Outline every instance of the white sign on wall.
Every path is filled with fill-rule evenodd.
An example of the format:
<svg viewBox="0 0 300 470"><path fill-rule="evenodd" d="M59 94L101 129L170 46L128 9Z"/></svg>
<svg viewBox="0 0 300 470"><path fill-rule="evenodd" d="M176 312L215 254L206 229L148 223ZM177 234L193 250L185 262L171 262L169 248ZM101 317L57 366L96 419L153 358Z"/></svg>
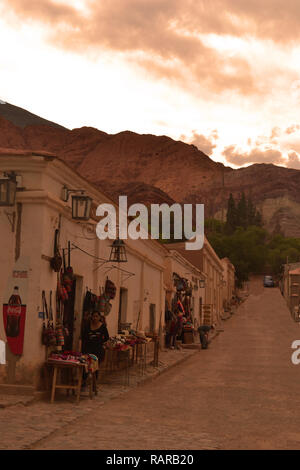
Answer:
<svg viewBox="0 0 300 470"><path fill-rule="evenodd" d="M6 364L6 360L5 351L6 351L5 342L1 340L0 341L0 365L4 365Z"/></svg>

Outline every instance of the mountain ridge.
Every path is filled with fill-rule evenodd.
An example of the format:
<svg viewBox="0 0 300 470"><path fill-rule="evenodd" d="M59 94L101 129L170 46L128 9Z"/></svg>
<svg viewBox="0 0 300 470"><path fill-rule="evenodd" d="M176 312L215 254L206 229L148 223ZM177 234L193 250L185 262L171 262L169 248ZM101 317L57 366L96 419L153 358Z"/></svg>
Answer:
<svg viewBox="0 0 300 470"><path fill-rule="evenodd" d="M0 147L16 149L29 149L50 152L56 154L88 180L96 185L114 199L121 194L127 194L130 203L139 202L147 204L165 202L169 204L174 202L187 203L204 203L206 217L225 218L227 202L230 192L237 199L243 190L261 210L266 228L271 232L280 226L282 232L290 236L300 236L300 195L298 189L300 185L300 170L284 168L271 164L255 164L244 168L234 169L212 160L194 145L174 140L166 135L138 134L132 131L122 131L116 134L110 134L88 126L71 130L55 124L49 125L42 117L32 121L32 113L17 107L18 118L15 124L4 117L2 105L0 105ZM30 121L36 124L26 124Z"/></svg>

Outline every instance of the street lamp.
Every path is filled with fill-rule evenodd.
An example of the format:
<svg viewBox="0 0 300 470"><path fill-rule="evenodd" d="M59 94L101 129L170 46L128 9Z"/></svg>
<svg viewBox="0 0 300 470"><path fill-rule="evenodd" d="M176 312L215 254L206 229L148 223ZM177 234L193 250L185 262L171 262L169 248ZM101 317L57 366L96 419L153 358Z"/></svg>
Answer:
<svg viewBox="0 0 300 470"><path fill-rule="evenodd" d="M88 196L84 194L84 190L80 189L76 190L77 189L68 189L65 185L62 189L62 193L61 198L64 202L68 201L70 193L82 193L79 195L72 195L72 218L76 220L89 220L91 211L92 199Z"/></svg>
<svg viewBox="0 0 300 470"><path fill-rule="evenodd" d="M16 176L14 172L13 172L9 174L5 174L6 178L0 179L0 206L14 206L15 202L17 186Z"/></svg>
<svg viewBox="0 0 300 470"><path fill-rule="evenodd" d="M124 241L118 238L112 243L111 247L111 251L109 261L112 262L116 262L118 263L123 262L127 262L126 248L125 245Z"/></svg>
<svg viewBox="0 0 300 470"><path fill-rule="evenodd" d="M91 198L83 194L82 195L78 195L72 196L72 218L76 220L89 220L91 208L92 200Z"/></svg>

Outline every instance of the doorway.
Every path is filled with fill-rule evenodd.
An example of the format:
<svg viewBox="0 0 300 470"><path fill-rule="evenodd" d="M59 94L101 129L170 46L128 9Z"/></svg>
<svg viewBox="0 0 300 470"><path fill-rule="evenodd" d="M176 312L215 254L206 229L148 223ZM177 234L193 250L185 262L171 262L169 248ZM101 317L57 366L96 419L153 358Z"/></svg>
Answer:
<svg viewBox="0 0 300 470"><path fill-rule="evenodd" d="M150 312L149 325L149 329L150 333L154 333L155 332L156 318L156 305L154 304L150 304Z"/></svg>
<svg viewBox="0 0 300 470"><path fill-rule="evenodd" d="M119 310L118 315L118 330L119 332L124 329L127 329L126 325L127 315L127 310L128 294L128 290L124 288L120 288Z"/></svg>

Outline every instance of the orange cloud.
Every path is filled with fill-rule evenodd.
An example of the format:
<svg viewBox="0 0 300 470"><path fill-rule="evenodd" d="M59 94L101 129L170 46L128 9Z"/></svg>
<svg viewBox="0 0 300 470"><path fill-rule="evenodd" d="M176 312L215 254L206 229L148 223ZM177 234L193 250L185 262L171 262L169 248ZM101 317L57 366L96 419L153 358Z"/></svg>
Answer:
<svg viewBox="0 0 300 470"><path fill-rule="evenodd" d="M289 135L296 132L300 129L300 125L293 125L289 126L286 130L285 133Z"/></svg>
<svg viewBox="0 0 300 470"><path fill-rule="evenodd" d="M295 152L290 152L288 155L287 167L289 168L300 169L300 160L299 155Z"/></svg>
<svg viewBox="0 0 300 470"><path fill-rule="evenodd" d="M242 166L246 164L255 163L271 163L281 165L285 165L285 160L281 152L277 150L273 149L261 150L257 148L252 149L250 152L239 152L234 145L225 148L222 154L226 157L227 162L238 166Z"/></svg>
<svg viewBox="0 0 300 470"><path fill-rule="evenodd" d="M9 11L14 11L16 15L25 20L42 22L50 26L49 33L51 41L58 46L86 53L87 48L112 50L133 55L133 60L150 72L162 77L173 78L182 83L198 82L216 92L228 89L245 94L254 93L256 90L250 66L245 58L240 56L225 56L213 48L206 46L198 34L206 30L222 31L223 18L217 16L216 20L212 19L217 12L203 7L204 3L192 0L183 1L179 0L87 0L88 16L84 16L75 8L49 0L3 0ZM198 17L197 28L193 22Z"/></svg>
<svg viewBox="0 0 300 470"><path fill-rule="evenodd" d="M76 9L67 5L55 3L50 0L43 0L37 1L33 0L29 0L25 2L22 0L5 0L2 2L3 8L3 15L10 13L12 9L19 17L31 20L35 20L57 26L62 23L68 24L73 26L82 24L82 21ZM6 4L7 9L4 8Z"/></svg>
<svg viewBox="0 0 300 470"><path fill-rule="evenodd" d="M199 134L195 131L196 130L192 131L192 137L188 140L185 135L183 135L179 138L184 141L188 141L189 144L195 145L198 149L204 153L210 157L213 153L214 148L216 148L215 140L219 139L218 138L218 134L217 130L214 130L209 137L205 137L204 135L200 134Z"/></svg>
<svg viewBox="0 0 300 470"><path fill-rule="evenodd" d="M299 37L298 19L300 14L300 0L252 0L251 2L243 0L137 0L86 0L87 15L68 4L51 0L2 0L2 15L13 12L23 20L43 22L49 26L50 40L57 46L85 53L89 47L99 51L104 49L129 54L131 59L150 73L158 77L174 80L182 86L191 86L208 89L216 93L230 90L246 95L271 91L271 85L267 78L263 90L254 69L250 65L250 59L244 51L233 54L219 51L205 43L203 35L212 34L221 36L228 35L237 38L253 38L266 39L284 43ZM290 72L282 67L286 76Z"/></svg>

